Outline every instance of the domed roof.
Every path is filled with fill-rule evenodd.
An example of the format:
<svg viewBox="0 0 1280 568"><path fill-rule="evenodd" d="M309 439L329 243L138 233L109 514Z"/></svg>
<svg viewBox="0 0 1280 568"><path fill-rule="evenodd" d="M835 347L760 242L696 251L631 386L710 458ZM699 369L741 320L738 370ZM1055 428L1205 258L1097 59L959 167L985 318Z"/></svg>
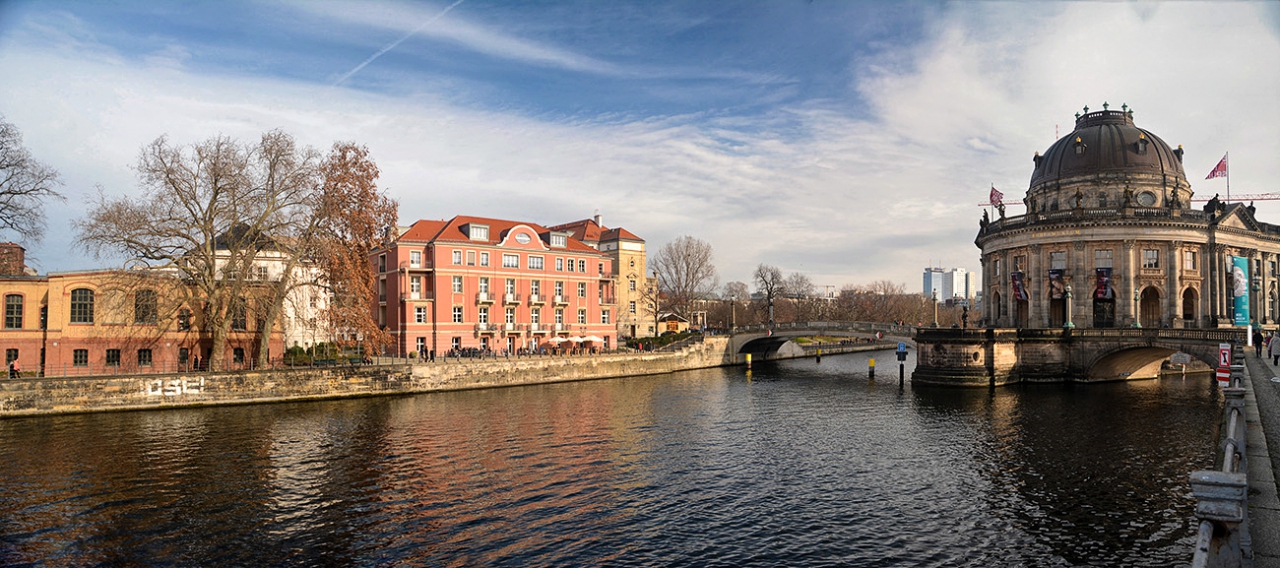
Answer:
<svg viewBox="0 0 1280 568"><path fill-rule="evenodd" d="M1046 183L1105 173L1151 174L1175 176L1185 182L1185 174L1182 166L1181 149L1173 150L1159 137L1148 131L1134 126L1132 112L1103 110L1078 116L1074 131L1052 144L1043 156L1036 156L1030 187L1034 188Z"/></svg>

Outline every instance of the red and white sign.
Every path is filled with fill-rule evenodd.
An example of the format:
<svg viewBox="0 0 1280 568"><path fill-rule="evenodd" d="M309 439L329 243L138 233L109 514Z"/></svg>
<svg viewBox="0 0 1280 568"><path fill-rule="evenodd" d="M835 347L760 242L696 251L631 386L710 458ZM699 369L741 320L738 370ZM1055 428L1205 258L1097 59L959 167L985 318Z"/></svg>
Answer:
<svg viewBox="0 0 1280 568"><path fill-rule="evenodd" d="M1221 388L1227 388L1230 384L1231 347L1232 345L1225 343L1219 344L1219 365L1216 371L1217 382Z"/></svg>

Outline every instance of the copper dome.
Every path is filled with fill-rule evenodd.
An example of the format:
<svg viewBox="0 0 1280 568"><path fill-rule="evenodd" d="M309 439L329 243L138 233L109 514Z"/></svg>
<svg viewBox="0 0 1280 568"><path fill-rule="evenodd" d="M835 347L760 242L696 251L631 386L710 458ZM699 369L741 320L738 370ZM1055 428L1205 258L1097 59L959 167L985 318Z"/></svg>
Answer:
<svg viewBox="0 0 1280 568"><path fill-rule="evenodd" d="M1103 110L1078 116L1074 131L1052 144L1042 157L1037 154L1030 184L1032 190L1044 184L1095 176L1099 174L1119 174L1164 175L1167 180L1171 177L1181 181L1181 185L1186 185L1185 174L1182 166L1181 149L1175 150L1151 132L1134 126L1132 112Z"/></svg>

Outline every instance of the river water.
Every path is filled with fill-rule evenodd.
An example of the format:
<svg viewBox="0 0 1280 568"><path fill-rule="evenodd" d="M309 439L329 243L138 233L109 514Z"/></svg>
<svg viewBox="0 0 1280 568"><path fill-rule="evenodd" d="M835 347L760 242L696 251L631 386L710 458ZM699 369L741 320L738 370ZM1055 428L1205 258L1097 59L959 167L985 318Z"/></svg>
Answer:
<svg viewBox="0 0 1280 568"><path fill-rule="evenodd" d="M1211 467L1221 404L1207 377L1093 385L1012 386L993 391L898 387L896 363L888 352L758 364L749 377L742 367L648 377L356 400L0 420L0 566L962 566L1165 566L1189 562L1194 531L1188 473ZM867 381L868 356L881 358L877 381Z"/></svg>

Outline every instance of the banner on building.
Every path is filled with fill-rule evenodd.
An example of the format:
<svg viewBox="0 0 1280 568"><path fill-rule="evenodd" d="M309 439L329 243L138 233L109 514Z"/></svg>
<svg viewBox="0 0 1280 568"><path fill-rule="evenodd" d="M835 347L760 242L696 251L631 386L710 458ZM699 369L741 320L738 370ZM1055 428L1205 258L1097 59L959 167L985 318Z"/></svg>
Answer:
<svg viewBox="0 0 1280 568"><path fill-rule="evenodd" d="M1234 301L1234 326L1246 326L1250 325L1248 294L1249 270L1247 258L1232 256L1232 277L1231 288Z"/></svg>
<svg viewBox="0 0 1280 568"><path fill-rule="evenodd" d="M1114 299L1114 294L1110 284L1112 272L1112 268L1096 268L1096 287L1094 295L1094 299Z"/></svg>
<svg viewBox="0 0 1280 568"><path fill-rule="evenodd" d="M1011 272L1011 282L1013 295L1015 300L1028 300L1028 295L1024 285L1024 274L1020 271Z"/></svg>
<svg viewBox="0 0 1280 568"><path fill-rule="evenodd" d="M1049 278L1050 299L1056 300L1063 299L1065 291L1064 269L1050 269L1048 274Z"/></svg>

